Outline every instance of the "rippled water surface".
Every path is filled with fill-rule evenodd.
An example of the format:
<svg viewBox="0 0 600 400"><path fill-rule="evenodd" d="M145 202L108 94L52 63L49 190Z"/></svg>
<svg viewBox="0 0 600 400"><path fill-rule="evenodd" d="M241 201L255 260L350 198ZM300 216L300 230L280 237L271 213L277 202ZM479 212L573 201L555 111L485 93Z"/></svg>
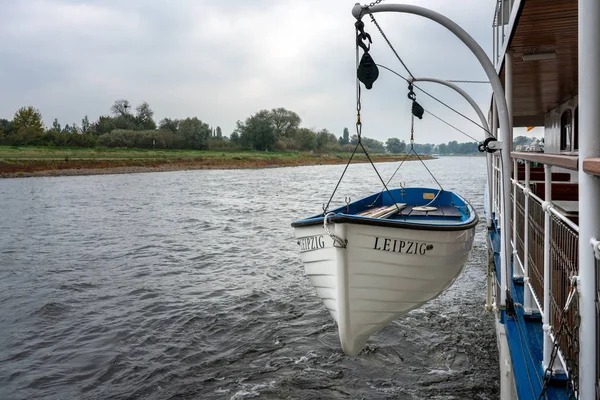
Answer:
<svg viewBox="0 0 600 400"><path fill-rule="evenodd" d="M493 317L484 313L486 260L485 227L480 223L473 252L464 273L446 293L375 334L358 357L347 357L341 351L334 322L305 277L290 221L320 212L343 169L343 165L250 170L201 171L0 180L0 399L110 399L242 399L246 398L335 399L493 399L498 397L497 360ZM445 189L460 191L482 215L485 158L443 158L426 162ZM352 165L337 194L338 204L347 196L357 199L381 188L369 164ZM436 187L421 165L415 162L404 164L394 183ZM383 177L389 177L398 164L378 164Z"/></svg>

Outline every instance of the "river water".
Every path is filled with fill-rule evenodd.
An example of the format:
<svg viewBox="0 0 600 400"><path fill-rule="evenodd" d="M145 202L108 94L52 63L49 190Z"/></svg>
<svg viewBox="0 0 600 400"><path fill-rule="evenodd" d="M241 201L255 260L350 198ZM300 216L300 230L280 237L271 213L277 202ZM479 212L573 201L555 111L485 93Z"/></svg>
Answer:
<svg viewBox="0 0 600 400"><path fill-rule="evenodd" d="M498 366L493 317L484 312L486 255L485 226L480 222L473 251L464 273L445 293L374 335L359 357L347 357L341 351L335 325L304 275L290 221L320 212L344 167L337 165L252 170L196 171L0 180L0 399L244 399L248 398L321 399L494 399L498 397ZM425 162L445 189L456 190L472 202L482 218L485 158L448 158ZM377 176L369 164L352 165L338 190L337 205L347 197L357 199L380 189ZM419 162L404 163L393 183L437 187ZM390 177L398 163L377 164L383 177Z"/></svg>

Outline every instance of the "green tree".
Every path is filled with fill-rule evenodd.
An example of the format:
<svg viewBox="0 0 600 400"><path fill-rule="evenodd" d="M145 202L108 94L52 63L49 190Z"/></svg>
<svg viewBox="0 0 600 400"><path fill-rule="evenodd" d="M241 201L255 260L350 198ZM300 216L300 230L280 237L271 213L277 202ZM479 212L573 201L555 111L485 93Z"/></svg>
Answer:
<svg viewBox="0 0 600 400"><path fill-rule="evenodd" d="M343 135L339 138L339 142L341 146L346 145L350 143L350 139L349 132L348 128L345 127L343 131Z"/></svg>
<svg viewBox="0 0 600 400"><path fill-rule="evenodd" d="M112 132L116 128L115 119L109 116L100 116L97 121L92 124L90 128L91 133L97 136Z"/></svg>
<svg viewBox="0 0 600 400"><path fill-rule="evenodd" d="M437 146L437 152L441 155L445 155L449 153L448 151L448 147L446 144L442 143Z"/></svg>
<svg viewBox="0 0 600 400"><path fill-rule="evenodd" d="M380 141L370 138L364 137L363 135L362 140L363 145L367 147L371 152L381 153L385 153L386 149L385 150L385 145Z"/></svg>
<svg viewBox="0 0 600 400"><path fill-rule="evenodd" d="M530 143L530 139L528 137L524 136L518 136L513 139L513 143L515 147L518 145L526 145Z"/></svg>
<svg viewBox="0 0 600 400"><path fill-rule="evenodd" d="M116 116L124 116L131 115L131 105L128 100L122 99L120 99L115 101L113 105L111 107L111 112Z"/></svg>
<svg viewBox="0 0 600 400"><path fill-rule="evenodd" d="M434 148L434 145L432 144L414 144L414 148L417 153L420 154L424 154L426 155L431 154Z"/></svg>
<svg viewBox="0 0 600 400"><path fill-rule="evenodd" d="M274 126L272 120L272 115L270 111L266 110L262 110L246 119L245 123L241 123L238 121L236 129L240 132L240 142L243 147L258 150L271 150L273 149L277 139Z"/></svg>
<svg viewBox="0 0 600 400"><path fill-rule="evenodd" d="M136 107L136 120L138 127L138 129L143 130L152 130L156 129L156 124L153 119L154 113L147 102L144 102Z"/></svg>
<svg viewBox="0 0 600 400"><path fill-rule="evenodd" d="M8 138L14 133L14 129L11 121L4 119L0 119L0 144L8 142Z"/></svg>
<svg viewBox="0 0 600 400"><path fill-rule="evenodd" d="M310 151L316 149L317 145L317 137L316 133L309 129L305 128L299 128L296 134L295 140L300 150L306 151Z"/></svg>
<svg viewBox="0 0 600 400"><path fill-rule="evenodd" d="M397 138L389 138L386 142L385 146L387 151L393 154L399 154L405 152L406 148L406 143L403 141L401 141Z"/></svg>
<svg viewBox="0 0 600 400"><path fill-rule="evenodd" d="M193 118L186 118L179 123L179 131L183 136L186 143L187 147L194 149L207 149L210 136L210 127L205 123L195 117Z"/></svg>
<svg viewBox="0 0 600 400"><path fill-rule="evenodd" d="M55 118L52 124L52 128L50 130L55 133L58 134L62 132L62 127L57 118Z"/></svg>
<svg viewBox="0 0 600 400"><path fill-rule="evenodd" d="M87 115L86 114L82 120L81 131L83 134L87 134L90 133L90 123Z"/></svg>
<svg viewBox="0 0 600 400"><path fill-rule="evenodd" d="M230 136L230 140L234 145L238 145L240 140L240 136L238 132L234 131Z"/></svg>
<svg viewBox="0 0 600 400"><path fill-rule="evenodd" d="M173 133L177 133L180 121L176 119L165 118L160 121L159 125L159 129L164 130L169 130Z"/></svg>
<svg viewBox="0 0 600 400"><path fill-rule="evenodd" d="M27 106L19 109L15 114L13 118L12 124L16 132L19 133L20 130L24 128L30 128L31 132L37 132L41 135L44 131L41 113L36 109L32 106Z"/></svg>
<svg viewBox="0 0 600 400"><path fill-rule="evenodd" d="M447 145L447 149L448 153L453 154L458 153L459 149L458 142L456 141L449 141Z"/></svg>
<svg viewBox="0 0 600 400"><path fill-rule="evenodd" d="M273 126L274 133L277 138L288 137L292 136L299 127L301 120L300 116L296 113L292 111L288 110L284 108L277 108L272 110L271 111L271 122Z"/></svg>
<svg viewBox="0 0 600 400"><path fill-rule="evenodd" d="M338 140L335 135L331 133L326 129L323 129L316 133L316 141L317 145L316 146L317 150L322 151L326 151L337 150L336 148L338 144Z"/></svg>
<svg viewBox="0 0 600 400"><path fill-rule="evenodd" d="M218 125L216 128L216 137L220 139L224 136L222 136L222 131L220 127Z"/></svg>

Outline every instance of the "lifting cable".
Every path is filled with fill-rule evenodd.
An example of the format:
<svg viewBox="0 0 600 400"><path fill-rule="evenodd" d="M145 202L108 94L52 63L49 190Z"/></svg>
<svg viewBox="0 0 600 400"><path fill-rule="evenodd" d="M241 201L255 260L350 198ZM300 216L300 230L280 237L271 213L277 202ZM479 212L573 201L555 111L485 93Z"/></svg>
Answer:
<svg viewBox="0 0 600 400"><path fill-rule="evenodd" d="M397 52L389 40L376 20L373 14L369 14L371 20L377 28L380 33L396 57L405 69L411 78L414 80L415 78ZM464 118L481 128L489 134L490 134L488 128L482 126L473 120L464 115L429 93L415 85L416 88L420 90L427 95L453 111ZM378 64L377 65L394 73L406 81L410 84L411 82L406 78L392 70L382 65ZM472 82L476 82L480 83L485 81L469 81Z"/></svg>
<svg viewBox="0 0 600 400"><path fill-rule="evenodd" d="M359 146L360 146L368 160L398 211L401 211L397 203L371 158L367 150L362 143L361 100L361 91L360 82L363 82L368 89L372 88L372 83L378 78L378 71L376 66L369 53L371 40L370 35L364 31L364 23L359 20L355 24L355 31L357 40L356 49L356 67L357 71L356 88L356 92L357 104L356 109L357 113L356 128L357 142L352 154L347 163L326 205L323 206L323 216L327 215L330 204ZM359 47L363 49L364 53L359 63ZM362 43L364 40L368 40L369 44Z"/></svg>
<svg viewBox="0 0 600 400"><path fill-rule="evenodd" d="M428 96L452 111L470 122L478 127L482 129L489 134L491 134L488 128L483 126L477 122L460 112L441 100L418 86L412 81L413 86ZM471 139L477 142L479 141L461 130L451 125L439 117L430 112L431 111L426 110L427 113L431 115L450 126ZM402 75L395 71L381 64L377 64L377 66L383 68L396 75L410 84L412 82Z"/></svg>

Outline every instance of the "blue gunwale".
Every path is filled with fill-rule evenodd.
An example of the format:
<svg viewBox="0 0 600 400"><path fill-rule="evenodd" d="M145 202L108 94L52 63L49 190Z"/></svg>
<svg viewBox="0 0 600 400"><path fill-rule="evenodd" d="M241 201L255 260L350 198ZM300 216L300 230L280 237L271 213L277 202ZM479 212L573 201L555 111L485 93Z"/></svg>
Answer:
<svg viewBox="0 0 600 400"><path fill-rule="evenodd" d="M399 188L376 193L331 211L333 215L327 220L334 223L350 223L415 229L438 230L464 230L475 226L479 220L477 214L471 205L459 195L453 192L430 188ZM377 218L355 215L369 209L384 206L390 206L396 203L404 203L408 206L421 206L428 205L439 208L450 207L458 211L460 216L449 216L439 215L431 216L426 213L418 213L421 215L407 215L397 214L387 218ZM291 224L296 227L323 224L323 213L311 217L298 220ZM434 200L424 198L425 194L436 196Z"/></svg>

